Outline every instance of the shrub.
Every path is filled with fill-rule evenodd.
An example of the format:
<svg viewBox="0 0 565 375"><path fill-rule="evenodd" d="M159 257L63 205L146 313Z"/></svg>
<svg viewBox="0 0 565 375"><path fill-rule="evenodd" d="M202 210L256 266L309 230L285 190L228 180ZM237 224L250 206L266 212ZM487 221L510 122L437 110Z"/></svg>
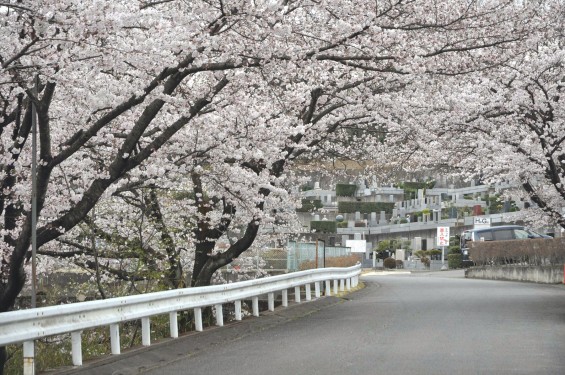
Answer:
<svg viewBox="0 0 565 375"><path fill-rule="evenodd" d="M338 222L337 224L337 228L347 228L348 226L348 222L346 221L342 221L344 222Z"/></svg>
<svg viewBox="0 0 565 375"><path fill-rule="evenodd" d="M401 269L405 268L403 266L403 261L401 260L396 260L396 267L397 269Z"/></svg>
<svg viewBox="0 0 565 375"><path fill-rule="evenodd" d="M392 269L396 268L396 264L397 264L395 259L391 257L384 259L384 263L383 263L385 268Z"/></svg>
<svg viewBox="0 0 565 375"><path fill-rule="evenodd" d="M461 268L462 266L462 256L461 254L454 253L448 255L448 265L449 269L454 269Z"/></svg>
<svg viewBox="0 0 565 375"><path fill-rule="evenodd" d="M421 257L420 260L425 266L427 268L431 267L430 266L430 260L429 258L424 256L425 257Z"/></svg>
<svg viewBox="0 0 565 375"><path fill-rule="evenodd" d="M448 254L461 254L461 250L459 246L449 246L448 250L449 250Z"/></svg>
<svg viewBox="0 0 565 375"><path fill-rule="evenodd" d="M419 257L417 258L422 258L426 256L427 254L428 253L423 250L418 250L414 252L414 256Z"/></svg>
<svg viewBox="0 0 565 375"><path fill-rule="evenodd" d="M337 257L326 257L325 262L326 267L349 267L353 266L359 262L359 256L350 254L352 255ZM301 270L315 269L316 265L315 260L304 261L304 262L300 263L299 268Z"/></svg>
<svg viewBox="0 0 565 375"><path fill-rule="evenodd" d="M428 189L432 189L435 185L435 181L433 180L429 180L431 181L421 182L412 182L408 181L403 183L402 186L405 189L409 190Z"/></svg>
<svg viewBox="0 0 565 375"><path fill-rule="evenodd" d="M459 254L461 253L460 244L460 237L461 236L458 235L450 237L449 241L449 245L448 250L449 250L448 254Z"/></svg>
<svg viewBox="0 0 565 375"><path fill-rule="evenodd" d="M428 255L433 259L441 259L442 253L442 251L437 249L433 249L428 251Z"/></svg>
<svg viewBox="0 0 565 375"><path fill-rule="evenodd" d="M420 189L432 189L435 185L435 181L431 180L433 181L421 182L405 182L399 185L404 191L404 196L405 200L413 199L416 198L417 190Z"/></svg>
<svg viewBox="0 0 565 375"><path fill-rule="evenodd" d="M352 197L354 196L357 189L357 185L343 184L336 184L336 196L343 196Z"/></svg>
<svg viewBox="0 0 565 375"><path fill-rule="evenodd" d="M520 263L531 265L561 265L565 263L565 253L563 250L565 247L565 238L556 238L554 239L538 239L520 240L498 241L475 241L470 244L470 258L478 265L498 265Z"/></svg>
<svg viewBox="0 0 565 375"><path fill-rule="evenodd" d="M394 207L396 203L380 202L338 202L338 211L342 213L353 213L357 212L364 213L371 213L373 212L378 213L384 210L386 214L391 214Z"/></svg>
<svg viewBox="0 0 565 375"><path fill-rule="evenodd" d="M310 224L310 228L311 230L315 230L316 232L329 233L334 233L336 232L337 224L335 221L331 221L325 220L323 221L311 221Z"/></svg>
<svg viewBox="0 0 565 375"><path fill-rule="evenodd" d="M301 203L301 207L297 208L296 212L309 212L314 211L323 207L323 205L320 199L311 199L305 198L307 199L302 199Z"/></svg>

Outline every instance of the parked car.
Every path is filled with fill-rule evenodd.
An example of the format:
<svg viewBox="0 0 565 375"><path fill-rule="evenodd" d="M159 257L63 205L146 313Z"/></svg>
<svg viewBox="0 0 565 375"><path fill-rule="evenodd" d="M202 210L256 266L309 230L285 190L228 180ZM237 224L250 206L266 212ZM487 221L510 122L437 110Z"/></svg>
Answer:
<svg viewBox="0 0 565 375"><path fill-rule="evenodd" d="M470 241L490 241L513 240L527 239L544 238L553 238L547 235L538 233L519 225L504 225L494 227L480 228L464 231L461 236L460 245L464 261L469 260L468 253Z"/></svg>

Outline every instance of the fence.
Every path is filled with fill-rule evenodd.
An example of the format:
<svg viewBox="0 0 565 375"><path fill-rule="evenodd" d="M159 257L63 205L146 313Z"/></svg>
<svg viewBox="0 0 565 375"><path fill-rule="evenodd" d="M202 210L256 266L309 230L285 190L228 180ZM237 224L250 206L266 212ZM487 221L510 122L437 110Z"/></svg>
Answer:
<svg viewBox="0 0 565 375"><path fill-rule="evenodd" d="M332 246L325 246L323 241L319 241L316 254L316 242L301 242L289 241L286 248L279 248L263 249L259 251L249 252L247 256L238 258L225 269L226 274L234 270L244 270L248 273L253 273L254 269L257 275L264 273L274 274L284 272L292 272L300 270L300 265L305 262L318 260L318 268L324 268L324 259L336 257L343 257L348 256L352 253L349 247ZM225 279L235 280L226 275Z"/></svg>
<svg viewBox="0 0 565 375"><path fill-rule="evenodd" d="M177 312L194 309L196 331L203 331L202 307L215 306L216 325L224 326L222 304L227 303L235 303L235 320L242 320L241 300L252 298L253 316L259 316L259 296L268 295L268 309L273 312L275 293L282 292L282 306L288 306L288 289L294 288L296 303L301 301L300 287L304 287L306 300L312 300L311 284L314 284L316 298L321 296L321 283L325 282L326 295L330 295L332 279L334 294L356 286L361 269L361 264L347 268L334 268L316 269L229 284L190 288L79 303L0 313L0 346L19 343L23 343L24 367L24 375L34 374L35 340L50 336L71 333L72 361L75 366L82 366L82 330L109 325L112 354L120 354L120 343L119 334L120 324L132 320L141 319L142 331L142 345L150 346L150 318L156 315L169 314L170 336L174 338L178 337Z"/></svg>
<svg viewBox="0 0 565 375"><path fill-rule="evenodd" d="M288 250L288 257L287 266L289 271L295 271L299 269L301 263L308 261L317 260L318 262L318 267L324 267L323 263L326 258L347 256L351 254L351 247L331 246L325 246L324 241L319 241L317 245L315 242L303 242L289 241L287 246Z"/></svg>

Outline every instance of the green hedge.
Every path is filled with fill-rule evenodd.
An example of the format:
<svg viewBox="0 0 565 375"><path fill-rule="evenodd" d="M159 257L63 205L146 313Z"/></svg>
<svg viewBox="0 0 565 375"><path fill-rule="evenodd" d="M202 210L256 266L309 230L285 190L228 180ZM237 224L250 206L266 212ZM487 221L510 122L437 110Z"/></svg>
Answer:
<svg viewBox="0 0 565 375"><path fill-rule="evenodd" d="M431 181L423 182L404 182L400 185L405 189L410 190L427 189L431 189L435 186L435 182L436 181L432 180Z"/></svg>
<svg viewBox="0 0 565 375"><path fill-rule="evenodd" d="M336 184L336 195L339 196L343 196L352 197L354 196L357 189L357 185L343 184Z"/></svg>
<svg viewBox="0 0 565 375"><path fill-rule="evenodd" d="M357 212L364 213L373 213L371 212L379 213L384 210L386 214L392 214L392 211L395 205L394 203L380 202L338 202L338 212L343 213L353 213Z"/></svg>
<svg viewBox="0 0 565 375"><path fill-rule="evenodd" d="M462 254L449 254L448 257L448 265L449 269L454 269L461 268L462 266Z"/></svg>
<svg viewBox="0 0 565 375"><path fill-rule="evenodd" d="M404 190L406 190L415 191L419 189L423 189L426 188L426 183L424 182L405 182L401 185Z"/></svg>
<svg viewBox="0 0 565 375"><path fill-rule="evenodd" d="M310 228L311 230L315 230L316 232L329 233L334 233L336 232L337 224L335 221L311 221L310 224Z"/></svg>
<svg viewBox="0 0 565 375"><path fill-rule="evenodd" d="M317 199L309 199L305 198L307 199L302 199L302 206L296 210L298 211L296 212L311 212L323 207L321 200Z"/></svg>
<svg viewBox="0 0 565 375"><path fill-rule="evenodd" d="M435 186L435 182L433 179L432 181L422 182L404 182L398 185L404 190L404 199L406 200L415 199L417 196L417 190L422 189L431 189Z"/></svg>

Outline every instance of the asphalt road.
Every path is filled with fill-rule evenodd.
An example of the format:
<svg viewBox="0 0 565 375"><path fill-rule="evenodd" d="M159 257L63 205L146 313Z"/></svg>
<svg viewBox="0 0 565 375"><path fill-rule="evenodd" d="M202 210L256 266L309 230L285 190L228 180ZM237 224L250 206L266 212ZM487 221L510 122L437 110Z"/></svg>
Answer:
<svg viewBox="0 0 565 375"><path fill-rule="evenodd" d="M461 272L444 272L362 277L366 287L343 298L323 298L324 302L302 303L313 306L310 311L302 306L292 314L283 311L248 322L181 339L191 343L192 349L175 343L152 347L144 353L145 364L131 362L129 367L118 369L118 362L91 370L101 374L216 374L220 375L336 374L565 374L565 287L561 285L545 285L511 282L463 279Z"/></svg>

